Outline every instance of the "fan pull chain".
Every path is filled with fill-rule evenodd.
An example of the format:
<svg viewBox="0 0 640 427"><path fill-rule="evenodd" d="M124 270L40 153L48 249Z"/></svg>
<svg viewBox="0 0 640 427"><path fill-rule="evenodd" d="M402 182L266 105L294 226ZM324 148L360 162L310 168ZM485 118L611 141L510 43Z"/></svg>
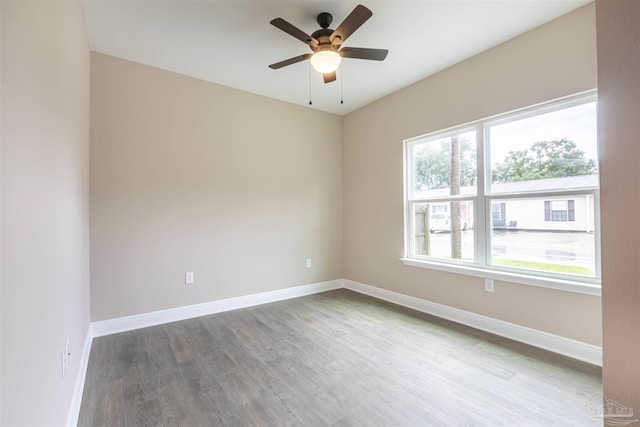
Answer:
<svg viewBox="0 0 640 427"><path fill-rule="evenodd" d="M341 84L340 92L341 90L340 104L344 104L343 99L343 81L344 79L343 66L341 62L340 67L340 86Z"/></svg>
<svg viewBox="0 0 640 427"><path fill-rule="evenodd" d="M311 96L312 98L311 91L311 87L312 71L311 64L309 61L309 104L311 107L312 103Z"/></svg>

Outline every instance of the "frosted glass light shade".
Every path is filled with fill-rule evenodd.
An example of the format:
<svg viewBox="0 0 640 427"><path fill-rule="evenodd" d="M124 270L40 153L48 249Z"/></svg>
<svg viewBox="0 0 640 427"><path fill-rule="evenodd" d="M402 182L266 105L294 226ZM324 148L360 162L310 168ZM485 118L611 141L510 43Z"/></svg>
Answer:
<svg viewBox="0 0 640 427"><path fill-rule="evenodd" d="M317 51L310 59L311 64L315 70L322 74L334 72L339 66L341 62L341 56L336 52L331 50Z"/></svg>

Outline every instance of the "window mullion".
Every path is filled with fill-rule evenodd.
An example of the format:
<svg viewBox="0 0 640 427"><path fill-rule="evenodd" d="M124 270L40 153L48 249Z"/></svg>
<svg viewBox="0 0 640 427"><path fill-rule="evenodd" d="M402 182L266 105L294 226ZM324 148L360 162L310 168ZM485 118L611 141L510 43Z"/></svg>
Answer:
<svg viewBox="0 0 640 427"><path fill-rule="evenodd" d="M477 189L476 220L474 229L475 237L474 241L476 258L476 263L484 268L487 264L487 251L488 247L486 243L488 237L487 230L487 220L489 217L487 211L489 204L487 204L485 194L485 171L489 170L487 166L487 161L488 157L486 151L487 147L485 143L485 132L483 124L479 123L476 126L477 150Z"/></svg>

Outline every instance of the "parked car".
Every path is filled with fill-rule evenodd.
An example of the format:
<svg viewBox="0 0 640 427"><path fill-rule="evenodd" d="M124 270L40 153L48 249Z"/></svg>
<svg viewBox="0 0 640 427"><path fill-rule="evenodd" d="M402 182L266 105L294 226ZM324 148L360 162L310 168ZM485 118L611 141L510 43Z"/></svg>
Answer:
<svg viewBox="0 0 640 427"><path fill-rule="evenodd" d="M431 233L438 232L450 232L450 218L448 214L444 213L436 213L431 215L429 224Z"/></svg>
<svg viewBox="0 0 640 427"><path fill-rule="evenodd" d="M450 216L445 213L433 213L430 218L430 233L441 232L451 232L451 225ZM462 221L461 222L461 227L463 231L467 231L467 223Z"/></svg>

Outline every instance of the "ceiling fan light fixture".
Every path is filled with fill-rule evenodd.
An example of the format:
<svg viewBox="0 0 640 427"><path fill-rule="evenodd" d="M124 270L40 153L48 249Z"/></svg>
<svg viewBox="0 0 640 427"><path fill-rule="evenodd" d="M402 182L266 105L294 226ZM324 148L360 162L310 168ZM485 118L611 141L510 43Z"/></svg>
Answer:
<svg viewBox="0 0 640 427"><path fill-rule="evenodd" d="M334 72L339 66L341 62L341 55L333 50L322 50L315 53L310 59L311 64L316 71L323 74Z"/></svg>

